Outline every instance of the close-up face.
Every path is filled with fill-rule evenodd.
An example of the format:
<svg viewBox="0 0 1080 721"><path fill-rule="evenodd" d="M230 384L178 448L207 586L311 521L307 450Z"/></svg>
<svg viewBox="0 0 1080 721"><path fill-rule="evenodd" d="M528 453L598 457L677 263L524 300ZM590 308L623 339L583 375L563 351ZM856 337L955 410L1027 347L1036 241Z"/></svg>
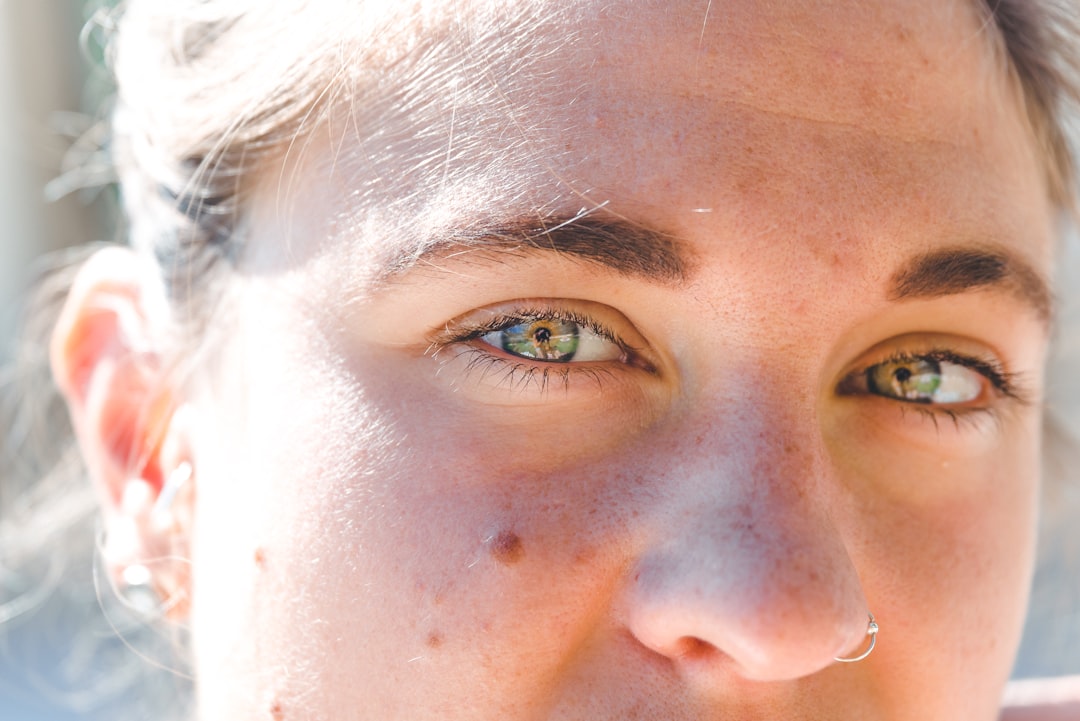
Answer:
<svg viewBox="0 0 1080 721"><path fill-rule="evenodd" d="M245 189L244 249L224 298L229 326L202 379L185 391L193 478L190 619L199 709L205 719L977 719L994 720L1023 625L1033 555L1055 211L1021 96L992 33L971 0L765 2L581 3L474 5L416 20L413 85L386 102L365 99L376 81L349 76L325 119L271 160ZM880 627L873 653L857 663L838 663L867 649L869 613Z"/></svg>

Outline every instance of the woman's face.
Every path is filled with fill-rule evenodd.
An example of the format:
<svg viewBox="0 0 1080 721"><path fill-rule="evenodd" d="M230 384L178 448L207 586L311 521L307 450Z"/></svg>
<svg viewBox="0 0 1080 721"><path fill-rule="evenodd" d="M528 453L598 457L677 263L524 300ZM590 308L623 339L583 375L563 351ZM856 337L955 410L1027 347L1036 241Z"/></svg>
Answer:
<svg viewBox="0 0 1080 721"><path fill-rule="evenodd" d="M362 94L340 96L340 117L297 143L251 193L248 251L230 298L235 324L214 380L192 397L196 488L192 619L201 708L206 718L349 719L993 719L1024 617L1035 521L1051 224L1046 185L1018 99L972 2L725 2L563 4L534 26L468 34L433 21L425 32L438 66L376 131L348 117L371 112ZM882 627L876 650L859 664L833 662L865 649L868 611ZM470 29L495 18L476 10Z"/></svg>

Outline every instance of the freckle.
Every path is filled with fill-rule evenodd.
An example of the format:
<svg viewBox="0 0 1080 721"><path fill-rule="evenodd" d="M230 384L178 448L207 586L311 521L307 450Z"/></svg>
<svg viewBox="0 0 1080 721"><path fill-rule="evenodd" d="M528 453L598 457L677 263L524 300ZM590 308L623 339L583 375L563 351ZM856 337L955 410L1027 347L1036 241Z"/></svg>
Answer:
<svg viewBox="0 0 1080 721"><path fill-rule="evenodd" d="M574 558L574 563L578 565L586 564L592 562L595 556L595 549L590 547L586 549L576 552Z"/></svg>
<svg viewBox="0 0 1080 721"><path fill-rule="evenodd" d="M438 648L442 646L443 642L443 638L441 634L436 631L429 633L426 642L427 646L431 648Z"/></svg>
<svg viewBox="0 0 1080 721"><path fill-rule="evenodd" d="M264 549L261 547L257 547L254 552L253 556L255 565L260 569L265 568L266 562L266 555Z"/></svg>
<svg viewBox="0 0 1080 721"><path fill-rule="evenodd" d="M280 701L274 701L271 705L270 710L270 714L273 721L282 721L284 718L284 710Z"/></svg>
<svg viewBox="0 0 1080 721"><path fill-rule="evenodd" d="M511 531L502 531L487 541L488 551L499 563L506 565L514 564L520 561L524 554L524 547L518 535Z"/></svg>

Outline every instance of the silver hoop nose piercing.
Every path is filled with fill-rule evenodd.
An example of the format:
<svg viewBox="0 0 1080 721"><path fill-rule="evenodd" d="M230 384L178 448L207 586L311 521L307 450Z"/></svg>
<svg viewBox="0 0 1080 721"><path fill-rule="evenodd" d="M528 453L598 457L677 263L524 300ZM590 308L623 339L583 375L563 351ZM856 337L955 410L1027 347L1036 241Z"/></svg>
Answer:
<svg viewBox="0 0 1080 721"><path fill-rule="evenodd" d="M833 660L843 663L852 663L860 661L868 657L875 647L876 643L876 636L879 630L879 627L874 618L872 613L868 613L869 620L867 630L867 634L870 638L869 645L865 651L857 656L848 658L836 657Z"/></svg>

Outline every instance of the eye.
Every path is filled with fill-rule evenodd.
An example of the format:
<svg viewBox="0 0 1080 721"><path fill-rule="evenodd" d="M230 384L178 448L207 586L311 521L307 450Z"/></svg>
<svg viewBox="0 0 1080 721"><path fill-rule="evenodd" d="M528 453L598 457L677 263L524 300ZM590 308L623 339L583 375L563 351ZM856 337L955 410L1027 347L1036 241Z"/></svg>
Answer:
<svg viewBox="0 0 1080 721"><path fill-rule="evenodd" d="M946 405L958 405L977 401L984 393L988 378L973 368L959 363L924 356L920 357L894 359L873 365L864 371L868 392L907 402Z"/></svg>
<svg viewBox="0 0 1080 721"><path fill-rule="evenodd" d="M618 361L625 357L625 351L621 346L580 322L575 320L550 316L517 320L502 328L485 333L477 340L500 349L511 355L523 358L554 363Z"/></svg>
<svg viewBox="0 0 1080 721"><path fill-rule="evenodd" d="M1007 370L995 354L978 348L964 339L948 339L971 352L959 352L950 348L927 348L926 344L934 340L923 337L898 337L887 342L894 348L906 345L920 350L870 351L878 358L869 357L864 364L850 371L835 388L839 396L880 398L900 404L901 411L911 407L929 416L945 415L956 421L982 415L993 415L1004 408L1029 405L1036 396L1022 375Z"/></svg>
<svg viewBox="0 0 1080 721"><path fill-rule="evenodd" d="M592 397L601 390L640 388L647 378L661 376L646 340L627 317L610 306L586 300L538 298L508 301L472 310L431 331L426 354L438 360L436 375L453 383L456 390L473 391L489 403L555 402L568 399ZM548 391L559 387L566 393L554 398Z"/></svg>

